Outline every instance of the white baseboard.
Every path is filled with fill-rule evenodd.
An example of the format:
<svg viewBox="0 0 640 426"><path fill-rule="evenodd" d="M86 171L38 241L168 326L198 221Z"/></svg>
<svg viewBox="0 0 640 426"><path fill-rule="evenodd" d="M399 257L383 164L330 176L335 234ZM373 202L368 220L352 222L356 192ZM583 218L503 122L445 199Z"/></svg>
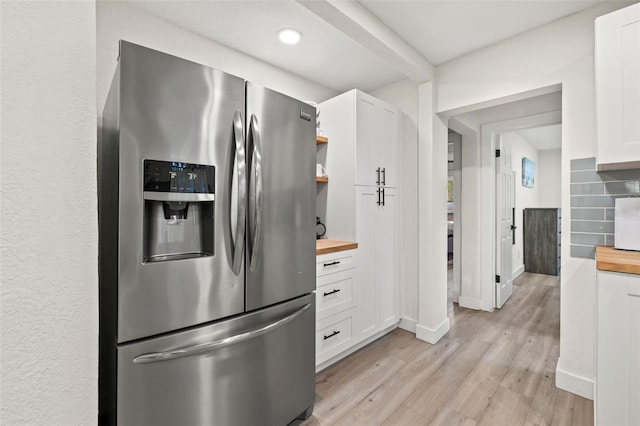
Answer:
<svg viewBox="0 0 640 426"><path fill-rule="evenodd" d="M412 319L410 318L402 317L399 322L397 327L415 334L416 330L417 320Z"/></svg>
<svg viewBox="0 0 640 426"><path fill-rule="evenodd" d="M460 307L469 308L467 309L481 310L482 308L482 300L480 299L472 298L461 296L459 298L459 302L458 302Z"/></svg>
<svg viewBox="0 0 640 426"><path fill-rule="evenodd" d="M516 269L512 272L512 279L514 280L524 272L525 268L524 264L522 265L521 265Z"/></svg>
<svg viewBox="0 0 640 426"><path fill-rule="evenodd" d="M594 401L594 394L595 384L594 379L590 379L570 372L565 369L561 368L561 359L559 359L556 368L556 387Z"/></svg>
<svg viewBox="0 0 640 426"><path fill-rule="evenodd" d="M450 321L447 316L440 324L434 328L428 328L419 324L416 325L416 337L420 339L429 343L435 344L449 331L450 327Z"/></svg>

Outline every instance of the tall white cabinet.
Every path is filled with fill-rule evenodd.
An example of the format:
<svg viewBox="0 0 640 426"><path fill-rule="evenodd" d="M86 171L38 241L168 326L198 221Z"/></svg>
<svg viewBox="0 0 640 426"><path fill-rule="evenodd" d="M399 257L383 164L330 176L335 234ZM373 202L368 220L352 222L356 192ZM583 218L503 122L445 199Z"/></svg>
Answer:
<svg viewBox="0 0 640 426"><path fill-rule="evenodd" d="M319 104L321 127L326 133L331 135L332 147L327 153L326 168L331 177L326 194L326 220L327 234L332 238L358 242L357 258L358 268L354 270L353 292L354 308L351 320L353 346L364 343L396 327L399 320L399 305L400 271L399 267L400 225L399 145L402 113L395 107L358 90L353 90Z"/></svg>
<svg viewBox="0 0 640 426"><path fill-rule="evenodd" d="M597 119L598 147L597 154L598 170L630 169L640 167L640 2L597 18L595 22L595 44Z"/></svg>

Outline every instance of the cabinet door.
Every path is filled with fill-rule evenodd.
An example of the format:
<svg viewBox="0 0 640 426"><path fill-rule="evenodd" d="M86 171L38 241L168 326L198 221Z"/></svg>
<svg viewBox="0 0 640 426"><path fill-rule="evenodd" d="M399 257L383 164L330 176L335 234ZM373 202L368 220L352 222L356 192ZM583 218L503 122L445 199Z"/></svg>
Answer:
<svg viewBox="0 0 640 426"><path fill-rule="evenodd" d="M597 302L597 361L595 402L596 406L596 424L607 425L640 425L640 365L638 361L640 357L640 276L616 272L598 271L597 276L598 297Z"/></svg>
<svg viewBox="0 0 640 426"><path fill-rule="evenodd" d="M395 108L385 104L381 104L378 112L379 114L378 151L378 162L382 170L382 179L381 186L398 187L399 185L400 174L398 168L398 159L399 155L398 151L399 143L398 145L401 113Z"/></svg>
<svg viewBox="0 0 640 426"><path fill-rule="evenodd" d="M640 23L640 3L638 3L597 18L595 26L596 36L596 69L598 152L598 170L640 167L640 94Z"/></svg>
<svg viewBox="0 0 640 426"><path fill-rule="evenodd" d="M378 112L379 108L377 99L356 90L356 99L355 103L356 113L356 168L355 185L376 185L378 180L378 170L381 166L378 161L377 144L380 137L379 132L380 123L378 117Z"/></svg>
<svg viewBox="0 0 640 426"><path fill-rule="evenodd" d="M354 295L356 307L356 313L354 317L354 339L358 341L370 336L375 332L376 321L374 300L375 294L375 261L374 257L376 236L377 232L375 218L377 211L378 192L376 187L355 186L356 206L356 240L358 244L357 254L359 267L354 270Z"/></svg>
<svg viewBox="0 0 640 426"><path fill-rule="evenodd" d="M398 300L398 258L397 253L398 243L398 199L396 190L388 188L382 188L382 204L379 208L376 204L375 225L375 249L374 256L376 329L380 330L393 325L397 322L399 313Z"/></svg>

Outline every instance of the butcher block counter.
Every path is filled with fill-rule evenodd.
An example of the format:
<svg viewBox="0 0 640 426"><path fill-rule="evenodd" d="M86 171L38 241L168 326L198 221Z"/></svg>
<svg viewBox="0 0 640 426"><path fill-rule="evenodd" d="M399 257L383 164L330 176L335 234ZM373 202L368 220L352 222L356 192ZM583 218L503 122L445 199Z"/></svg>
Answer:
<svg viewBox="0 0 640 426"><path fill-rule="evenodd" d="M316 255L320 255L342 251L354 249L358 247L358 244L355 242L344 241L328 239L320 239L316 241Z"/></svg>
<svg viewBox="0 0 640 426"><path fill-rule="evenodd" d="M617 272L632 274L640 274L640 252L614 249L612 246L596 246L596 266L598 270Z"/></svg>

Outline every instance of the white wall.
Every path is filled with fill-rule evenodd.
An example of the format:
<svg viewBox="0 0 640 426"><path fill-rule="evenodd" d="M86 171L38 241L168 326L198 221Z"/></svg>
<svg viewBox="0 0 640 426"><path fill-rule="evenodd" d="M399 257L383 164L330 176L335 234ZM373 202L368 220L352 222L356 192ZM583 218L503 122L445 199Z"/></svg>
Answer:
<svg viewBox="0 0 640 426"><path fill-rule="evenodd" d="M98 1L97 6L97 103L99 115L101 114L117 63L118 51L118 41L122 39L209 66L281 92L298 99L319 102L335 96L337 92L234 50L179 27L118 2Z"/></svg>
<svg viewBox="0 0 640 426"><path fill-rule="evenodd" d="M400 326L415 332L415 326L418 316L418 235L416 231L418 224L418 136L417 121L418 109L417 85L408 79L399 83L378 89L370 94L397 107L404 113L403 128L403 138L401 148L401 163L400 167L402 171L401 190L402 203L401 208L402 236L401 270L402 274L401 299L401 321Z"/></svg>
<svg viewBox="0 0 640 426"><path fill-rule="evenodd" d="M92 1L64 2L3 2L0 6L2 32L1 49L2 99L2 154L0 158L0 221L1 258L0 273L0 323L1 355L0 378L2 389L0 425L88 425L97 423L98 321L97 225L96 174L95 5Z"/></svg>
<svg viewBox="0 0 640 426"><path fill-rule="evenodd" d="M596 156L594 69L594 18L624 6L626 1L603 4L477 51L437 67L437 111L455 110L551 85L562 84L563 140L562 160L563 172L561 186L562 209L569 210L569 159ZM593 260L571 258L569 251L570 232L564 232L562 239L561 317L561 348L557 371L557 384L564 388L589 397L593 396L595 324L595 265ZM563 215L563 229L570 229L569 216Z"/></svg>
<svg viewBox="0 0 640 426"><path fill-rule="evenodd" d="M2 95L2 154L0 158L0 209L2 252L0 272L0 318L2 403L0 410L0 424L23 425L84 425L97 423L98 311L96 161L96 105L101 113L116 64L118 38L124 38L216 67L304 100L322 100L335 95L333 91L115 3L87 1L55 2L4 2L0 3L2 33L1 47Z"/></svg>
<svg viewBox="0 0 640 426"><path fill-rule="evenodd" d="M539 162L538 151L534 148L521 136L516 132L508 132L501 135L502 141L510 145L512 157L512 168L515 173L515 211L514 222L517 227L515 243L512 248L512 270L514 274L522 272L524 268L523 253L523 208L535 208L539 207L539 195L543 190L538 179L541 175L541 171L539 167ZM535 184L533 188L530 188L522 186L522 159L524 156L536 164Z"/></svg>
<svg viewBox="0 0 640 426"><path fill-rule="evenodd" d="M537 182L542 190L539 193L539 207L544 208L559 208L562 202L561 185L558 184L562 181L561 170L562 172L562 149L548 150L538 151L538 171Z"/></svg>

